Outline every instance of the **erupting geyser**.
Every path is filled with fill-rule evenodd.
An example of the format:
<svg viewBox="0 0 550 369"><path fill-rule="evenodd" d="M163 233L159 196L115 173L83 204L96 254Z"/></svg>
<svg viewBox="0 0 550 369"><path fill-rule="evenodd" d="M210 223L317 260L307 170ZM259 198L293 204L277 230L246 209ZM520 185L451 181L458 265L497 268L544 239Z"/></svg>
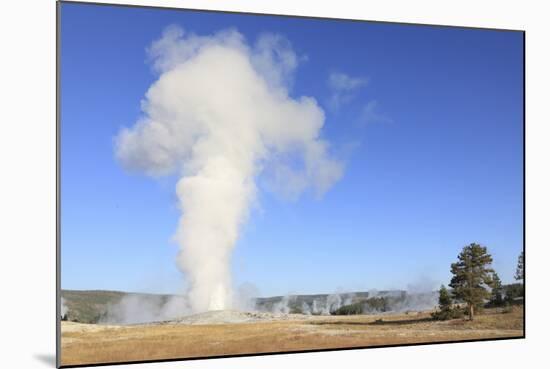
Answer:
<svg viewBox="0 0 550 369"><path fill-rule="evenodd" d="M288 41L281 36L270 34L262 35L253 46L249 46L242 35L235 30L226 30L210 36L187 34L180 28L172 26L166 29L161 38L147 50L159 78L150 87L142 103L143 116L133 127L122 129L116 138L116 157L126 168L154 176L178 174L177 191L182 214L175 237L180 247L178 265L190 281L189 299L195 312L232 308L230 264L232 250L238 238L240 226L245 222L257 191L255 180L262 170L267 170L274 187L293 197L310 187L320 195L341 177L343 169L342 163L329 157L327 143L318 136L325 120L323 111L312 97L291 98L288 91L298 60Z"/></svg>

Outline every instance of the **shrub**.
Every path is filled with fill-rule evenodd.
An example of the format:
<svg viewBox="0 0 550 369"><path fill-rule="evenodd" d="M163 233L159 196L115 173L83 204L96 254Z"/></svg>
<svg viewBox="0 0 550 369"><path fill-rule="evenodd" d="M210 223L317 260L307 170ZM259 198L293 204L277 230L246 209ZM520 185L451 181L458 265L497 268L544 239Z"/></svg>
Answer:
<svg viewBox="0 0 550 369"><path fill-rule="evenodd" d="M431 315L434 320L446 320L459 318L464 315L465 311L459 307L453 307L451 297L447 289L442 285L439 291L439 310L431 314Z"/></svg>
<svg viewBox="0 0 550 369"><path fill-rule="evenodd" d="M431 314L432 318L435 320L446 321L444 320L456 319L464 317L466 311L462 308L456 307L452 307L454 308L448 308L443 310L439 310Z"/></svg>

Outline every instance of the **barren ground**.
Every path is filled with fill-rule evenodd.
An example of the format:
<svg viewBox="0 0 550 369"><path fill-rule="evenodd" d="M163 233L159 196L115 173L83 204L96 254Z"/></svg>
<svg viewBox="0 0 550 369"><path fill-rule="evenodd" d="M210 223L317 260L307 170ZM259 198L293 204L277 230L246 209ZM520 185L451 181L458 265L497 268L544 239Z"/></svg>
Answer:
<svg viewBox="0 0 550 369"><path fill-rule="evenodd" d="M204 319L176 321L167 323L129 326L111 326L62 322L62 365L67 365L198 357L337 348L387 345L509 337L521 337L523 333L523 309L516 306L511 312L504 313L490 308L472 322L460 319L442 322L431 321L429 312L386 315L324 316L307 317L303 316L282 316L278 319L241 319L237 322L220 324L218 315Z"/></svg>

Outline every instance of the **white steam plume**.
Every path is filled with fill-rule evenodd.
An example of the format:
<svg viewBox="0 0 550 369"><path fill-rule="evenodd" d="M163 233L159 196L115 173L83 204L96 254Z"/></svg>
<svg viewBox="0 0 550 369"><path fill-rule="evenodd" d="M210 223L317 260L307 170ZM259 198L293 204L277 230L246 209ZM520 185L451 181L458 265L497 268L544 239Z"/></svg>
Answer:
<svg viewBox="0 0 550 369"><path fill-rule="evenodd" d="M154 176L177 174L180 178L175 189L183 212L175 237L181 248L177 264L190 281L189 297L194 311L224 309L232 306L230 257L242 226L256 197L256 178L264 167L284 168L284 181L293 184L292 192L301 192L311 187L319 196L342 176L343 165L328 155L328 143L319 137L324 121L324 112L311 97L292 98L289 94L289 87L299 59L286 39L277 35L262 35L254 46L249 46L237 30L222 31L210 36L200 36L184 32L181 28L172 26L147 50L159 77L150 87L142 103L143 116L133 127L122 129L116 138L116 157L126 168ZM290 156L292 164L281 160ZM276 165L266 167L267 161ZM296 168L297 161L302 164Z"/></svg>
<svg viewBox="0 0 550 369"><path fill-rule="evenodd" d="M61 317L64 318L65 318L68 312L68 308L63 297L61 297Z"/></svg>
<svg viewBox="0 0 550 369"><path fill-rule="evenodd" d="M139 324L177 319L190 313L189 305L187 299L183 296L175 295L165 298L160 295L134 294L127 294L114 304L108 305L104 315L99 320L99 324L120 324L124 325L131 324Z"/></svg>

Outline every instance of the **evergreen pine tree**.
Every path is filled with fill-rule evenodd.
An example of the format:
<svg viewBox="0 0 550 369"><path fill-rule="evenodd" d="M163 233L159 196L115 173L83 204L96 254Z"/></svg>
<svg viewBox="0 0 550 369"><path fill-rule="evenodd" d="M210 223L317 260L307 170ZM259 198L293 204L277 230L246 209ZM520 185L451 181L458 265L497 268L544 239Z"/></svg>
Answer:
<svg viewBox="0 0 550 369"><path fill-rule="evenodd" d="M500 279L497 273L493 271L492 282L492 287L490 303L494 306L502 306L504 301L503 296L503 287Z"/></svg>
<svg viewBox="0 0 550 369"><path fill-rule="evenodd" d="M442 285L439 291L439 308L437 312L432 313L432 318L436 320L446 320L460 317L462 314L460 310L454 309L452 303L453 303L452 298L450 294L446 288Z"/></svg>
<svg viewBox="0 0 550 369"><path fill-rule="evenodd" d="M524 279L524 252L522 251L519 256L516 270L515 279L521 282L522 283Z"/></svg>
<svg viewBox="0 0 550 369"><path fill-rule="evenodd" d="M475 243L464 247L462 251L458 256L458 262L451 264L451 271L453 276L449 285L453 290L453 297L467 303L470 321L474 319L474 311L482 306L484 302L490 295L489 289L492 284L492 275L493 271L491 268L492 259L491 255L487 253L487 248Z"/></svg>
<svg viewBox="0 0 550 369"><path fill-rule="evenodd" d="M445 286L441 285L439 292L439 309L442 311L451 309L452 305L452 300L451 296Z"/></svg>

